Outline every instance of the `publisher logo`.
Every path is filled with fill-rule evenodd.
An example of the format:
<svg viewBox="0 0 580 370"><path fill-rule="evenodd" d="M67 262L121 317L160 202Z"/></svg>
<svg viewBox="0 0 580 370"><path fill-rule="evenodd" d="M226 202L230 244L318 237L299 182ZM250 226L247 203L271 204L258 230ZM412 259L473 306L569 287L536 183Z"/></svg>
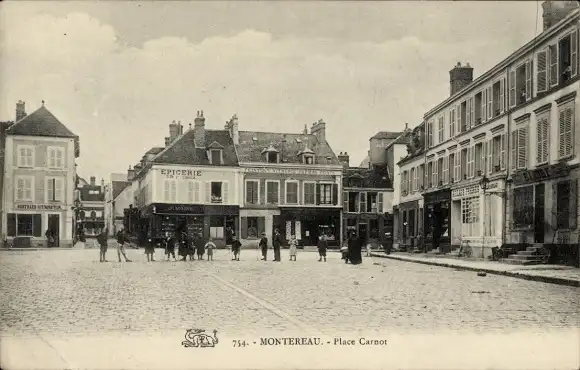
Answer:
<svg viewBox="0 0 580 370"><path fill-rule="evenodd" d="M181 343L185 347L202 347L200 348L214 347L219 342L217 336L217 330L213 330L213 336L205 333L205 330L199 329L188 329L185 334L185 338L186 340Z"/></svg>

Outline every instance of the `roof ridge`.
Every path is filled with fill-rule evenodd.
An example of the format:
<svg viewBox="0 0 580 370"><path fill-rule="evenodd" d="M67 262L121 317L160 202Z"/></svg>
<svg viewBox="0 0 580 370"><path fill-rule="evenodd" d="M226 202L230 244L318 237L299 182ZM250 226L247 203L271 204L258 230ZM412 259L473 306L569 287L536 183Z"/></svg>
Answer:
<svg viewBox="0 0 580 370"><path fill-rule="evenodd" d="M257 133L270 134L287 135L310 136L316 137L316 135L315 134L307 133L306 134L302 133L296 133L280 132L260 131L254 131L244 130L240 130L239 133Z"/></svg>

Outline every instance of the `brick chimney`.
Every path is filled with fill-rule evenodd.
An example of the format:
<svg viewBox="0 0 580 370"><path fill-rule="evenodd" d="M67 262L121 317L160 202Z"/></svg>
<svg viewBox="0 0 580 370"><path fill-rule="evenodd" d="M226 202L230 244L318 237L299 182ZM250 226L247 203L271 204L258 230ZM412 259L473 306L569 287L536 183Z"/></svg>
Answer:
<svg viewBox="0 0 580 370"><path fill-rule="evenodd" d="M579 7L578 1L567 0L569 1L545 1L542 3L543 13L543 31L547 30L558 23L563 19L571 12L575 9Z"/></svg>
<svg viewBox="0 0 580 370"><path fill-rule="evenodd" d="M338 154L338 159L342 164L344 168L348 168L349 166L349 154L346 152L340 152L339 156Z"/></svg>
<svg viewBox="0 0 580 370"><path fill-rule="evenodd" d="M25 102L24 102L20 100L16 103L16 121L14 122L17 122L24 118L27 115L25 111Z"/></svg>
<svg viewBox="0 0 580 370"><path fill-rule="evenodd" d="M95 186L96 182L96 178L95 176L91 176L90 179L90 184L91 186Z"/></svg>
<svg viewBox="0 0 580 370"><path fill-rule="evenodd" d="M101 192L104 193L105 189L105 180L103 179L101 179Z"/></svg>
<svg viewBox="0 0 580 370"><path fill-rule="evenodd" d="M324 142L326 140L325 133L326 133L325 126L325 122L321 119L314 123L313 124L311 128L311 134L315 135L318 139L320 142Z"/></svg>
<svg viewBox="0 0 580 370"><path fill-rule="evenodd" d="M127 181L132 181L135 175L135 170L130 167L132 166L129 166L127 173Z"/></svg>
<svg viewBox="0 0 580 370"><path fill-rule="evenodd" d="M238 118L236 114L235 113L227 124L230 135L235 145L239 145L239 125Z"/></svg>
<svg viewBox="0 0 580 370"><path fill-rule="evenodd" d="M173 120L171 124L169 124L169 136L170 142L173 142L179 135L179 124L174 121Z"/></svg>
<svg viewBox="0 0 580 370"><path fill-rule="evenodd" d="M304 135L308 134L308 129L306 123L304 126L303 133Z"/></svg>
<svg viewBox="0 0 580 370"><path fill-rule="evenodd" d="M467 86L473 81L473 69L468 62L464 67L459 61L456 66L449 72L450 76L450 95L452 96L454 95Z"/></svg>
<svg viewBox="0 0 580 370"><path fill-rule="evenodd" d="M194 142L196 148L206 148L205 137L205 119L202 111L198 111L194 122Z"/></svg>

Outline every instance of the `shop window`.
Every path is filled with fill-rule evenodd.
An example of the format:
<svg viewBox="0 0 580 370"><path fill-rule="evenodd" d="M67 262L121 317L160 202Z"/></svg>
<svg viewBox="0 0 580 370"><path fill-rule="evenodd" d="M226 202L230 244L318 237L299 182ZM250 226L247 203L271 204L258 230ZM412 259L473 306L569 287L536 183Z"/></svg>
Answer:
<svg viewBox="0 0 580 370"><path fill-rule="evenodd" d="M224 229L225 221L223 216L210 216L210 237L216 239L223 239L224 237Z"/></svg>
<svg viewBox="0 0 580 370"><path fill-rule="evenodd" d="M369 220L369 237L372 239L378 239L379 237L379 224L377 219L373 219Z"/></svg>
<svg viewBox="0 0 580 370"><path fill-rule="evenodd" d="M7 214L7 234L12 237L19 236L31 236L38 237L42 236L41 223L41 214L13 214Z"/></svg>
<svg viewBox="0 0 580 370"><path fill-rule="evenodd" d="M462 224L462 229L463 235L468 236L479 236L479 197L477 196L475 197L467 198L461 200Z"/></svg>
<svg viewBox="0 0 580 370"><path fill-rule="evenodd" d="M316 196L315 192L316 188L315 183L309 182L305 182L303 191L304 191L304 204L309 205L314 205L316 200Z"/></svg>
<svg viewBox="0 0 580 370"><path fill-rule="evenodd" d="M556 187L556 208L554 216L556 220L557 229L575 229L577 226L577 203L578 199L577 190L577 180L573 181L568 180L557 183Z"/></svg>
<svg viewBox="0 0 580 370"><path fill-rule="evenodd" d="M516 188L515 187L513 197L513 228L524 228L529 227L533 224L534 208L534 201L533 186L528 186L524 187Z"/></svg>
<svg viewBox="0 0 580 370"><path fill-rule="evenodd" d="M223 198L222 191L222 182L211 182L211 203L222 203Z"/></svg>
<svg viewBox="0 0 580 370"><path fill-rule="evenodd" d="M260 238L265 231L265 217L242 217L241 222L242 230L242 238L247 239L256 239Z"/></svg>

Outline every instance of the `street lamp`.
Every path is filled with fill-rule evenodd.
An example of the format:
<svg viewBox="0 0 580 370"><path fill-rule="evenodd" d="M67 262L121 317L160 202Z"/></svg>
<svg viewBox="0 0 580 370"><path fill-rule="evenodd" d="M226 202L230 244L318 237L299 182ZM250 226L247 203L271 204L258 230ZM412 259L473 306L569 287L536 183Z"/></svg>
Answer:
<svg viewBox="0 0 580 370"><path fill-rule="evenodd" d="M488 189L489 180L484 174L480 181L480 185L483 192L483 220L482 241L482 260L484 257L485 239L486 225L485 221L487 216L486 209L486 198L485 200L486 195L487 187Z"/></svg>

